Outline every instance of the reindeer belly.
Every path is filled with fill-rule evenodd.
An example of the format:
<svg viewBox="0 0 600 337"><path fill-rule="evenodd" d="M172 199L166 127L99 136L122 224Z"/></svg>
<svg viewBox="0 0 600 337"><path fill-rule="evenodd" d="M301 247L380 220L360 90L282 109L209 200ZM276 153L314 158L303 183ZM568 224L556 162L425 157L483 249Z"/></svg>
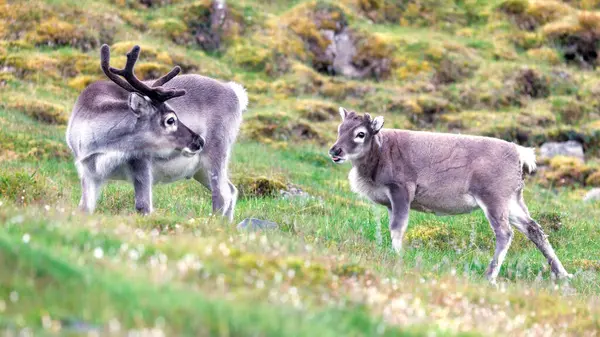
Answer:
<svg viewBox="0 0 600 337"><path fill-rule="evenodd" d="M193 177L200 167L200 155L196 155L192 157L178 156L167 160L155 159L152 165L154 183L168 183L183 179L185 179Z"/></svg>
<svg viewBox="0 0 600 337"><path fill-rule="evenodd" d="M474 197L466 193L425 193L419 194L418 190L411 205L411 209L422 212L430 213L434 213L438 215L452 215L469 213L478 208L478 205Z"/></svg>

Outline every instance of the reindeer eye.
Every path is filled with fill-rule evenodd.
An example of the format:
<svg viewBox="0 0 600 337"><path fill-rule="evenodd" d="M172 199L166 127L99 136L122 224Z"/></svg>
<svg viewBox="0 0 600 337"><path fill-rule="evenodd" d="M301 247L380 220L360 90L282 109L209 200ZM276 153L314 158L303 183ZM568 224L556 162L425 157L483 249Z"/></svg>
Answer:
<svg viewBox="0 0 600 337"><path fill-rule="evenodd" d="M165 125L165 126L170 127L175 126L177 122L177 119L175 115L173 114L171 114L167 116L164 121Z"/></svg>
<svg viewBox="0 0 600 337"><path fill-rule="evenodd" d="M357 134L357 138L361 138L361 139L365 137L365 133L364 132L360 132Z"/></svg>

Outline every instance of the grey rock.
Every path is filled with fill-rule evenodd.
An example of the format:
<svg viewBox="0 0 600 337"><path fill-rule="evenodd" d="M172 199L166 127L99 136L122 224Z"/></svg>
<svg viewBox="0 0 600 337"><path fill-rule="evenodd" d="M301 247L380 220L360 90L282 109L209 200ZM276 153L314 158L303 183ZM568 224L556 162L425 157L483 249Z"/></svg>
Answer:
<svg viewBox="0 0 600 337"><path fill-rule="evenodd" d="M576 141L571 140L566 142L548 142L543 144L540 149L540 157L547 159L557 156L565 156L578 158L582 161L585 161L585 158L582 144Z"/></svg>
<svg viewBox="0 0 600 337"><path fill-rule="evenodd" d="M321 35L331 42L326 49L317 56L320 62L322 68L326 68L328 73L332 74L341 75L350 78L356 78L361 79L369 76L384 61L378 60L374 60L370 66L362 67L358 67L353 60L357 53L356 39L348 28L343 29L334 31L335 30L324 29L320 30Z"/></svg>
<svg viewBox="0 0 600 337"><path fill-rule="evenodd" d="M276 229L279 227L277 223L265 220L258 219L254 218L248 218L246 219L245 219L237 225L237 229L240 230L244 229L245 230L259 230L272 229Z"/></svg>
<svg viewBox="0 0 600 337"><path fill-rule="evenodd" d="M596 201L600 200L600 188L594 188L589 191L588 191L583 200L587 202L592 201Z"/></svg>
<svg viewBox="0 0 600 337"><path fill-rule="evenodd" d="M312 196L306 192L299 188L291 185L289 185L287 190L281 190L280 193L282 197L286 199L289 198L297 197L303 199L308 199L312 198Z"/></svg>

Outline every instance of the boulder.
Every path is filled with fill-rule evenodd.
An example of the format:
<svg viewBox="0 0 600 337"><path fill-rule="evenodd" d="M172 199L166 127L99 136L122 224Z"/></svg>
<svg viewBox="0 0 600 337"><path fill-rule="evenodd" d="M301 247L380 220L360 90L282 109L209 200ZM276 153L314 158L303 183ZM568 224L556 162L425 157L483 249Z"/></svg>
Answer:
<svg viewBox="0 0 600 337"><path fill-rule="evenodd" d="M592 201L596 201L600 200L600 188L594 188L589 191L588 191L583 200L587 202Z"/></svg>
<svg viewBox="0 0 600 337"><path fill-rule="evenodd" d="M576 141L571 140L566 142L548 142L541 145L540 152L540 159L549 159L556 156L562 156L573 157L577 158L583 162L585 161L585 158L582 144Z"/></svg>
<svg viewBox="0 0 600 337"><path fill-rule="evenodd" d="M229 7L225 0L206 0L193 3L187 6L182 17L184 23L187 28L188 35L190 33L192 38L203 50L210 51L217 51L222 49L224 42L233 40L243 33L245 27L244 16L234 8Z"/></svg>
<svg viewBox="0 0 600 337"><path fill-rule="evenodd" d="M366 78L383 79L389 76L391 69L393 45L376 34L370 34L363 30L350 28L344 11L340 6L323 2L314 2L301 6L287 14L284 19L291 30L301 38L304 43L312 61L312 68L321 73L360 79Z"/></svg>

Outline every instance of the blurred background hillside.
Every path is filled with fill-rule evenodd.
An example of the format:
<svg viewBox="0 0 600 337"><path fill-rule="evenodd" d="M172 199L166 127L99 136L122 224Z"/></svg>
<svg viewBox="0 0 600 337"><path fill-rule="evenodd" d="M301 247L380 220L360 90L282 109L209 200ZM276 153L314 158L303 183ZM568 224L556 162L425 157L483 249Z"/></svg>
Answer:
<svg viewBox="0 0 600 337"><path fill-rule="evenodd" d="M99 46L103 43L111 44L116 66L124 62L126 52L137 42L142 45L142 59L136 70L141 78L154 78L177 64L185 71L243 83L250 93L251 105L242 131L245 139L285 146L290 140L325 145L334 140L338 105L359 111L386 115L387 127L457 132L493 136L527 145L539 146L548 141L577 140L590 156L597 154L600 141L600 105L596 97L600 90L600 81L595 70L600 26L599 4L593 1L535 1L517 0L495 1L411 1L371 0L313 1L227 1L139 0L86 1L84 7L75 1L4 1L0 13L0 97L4 108L21 112L46 124L65 125L77 94L91 82L104 78L99 68ZM36 142L36 155L69 157L63 144L31 139L15 139L14 135L3 133L3 140L15 144L2 150L2 157L23 156L22 142ZM596 175L587 185L600 185L600 176ZM591 173L586 173L577 182L584 185Z"/></svg>

